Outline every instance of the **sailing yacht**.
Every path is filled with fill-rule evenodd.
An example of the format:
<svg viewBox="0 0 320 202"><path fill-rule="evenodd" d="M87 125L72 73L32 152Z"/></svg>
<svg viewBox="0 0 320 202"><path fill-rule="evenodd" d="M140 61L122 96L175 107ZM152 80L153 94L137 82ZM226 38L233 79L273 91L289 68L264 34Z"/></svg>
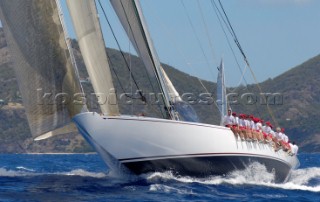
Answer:
<svg viewBox="0 0 320 202"><path fill-rule="evenodd" d="M103 100L103 95L107 95L107 102L99 102L102 114L88 111L83 103L83 93L76 68L72 68L75 64L70 45L66 39L66 32L64 28L63 17L60 12L59 1L50 0L46 1L34 0L23 1L15 0L1 0L0 5L0 15L4 28L9 47L12 51L16 74L26 110L30 128L35 139L44 139L60 133L74 130L73 121L81 134L96 150L107 164L111 156L136 174L159 171L171 171L175 174L202 177L213 175L223 175L235 170L244 168L255 161L265 165L268 171L275 173L275 181L285 181L289 175L291 170L298 166L299 162L296 156L291 156L282 151L275 152L271 146L256 142L242 142L235 138L231 130L223 126L199 123L197 117L182 99L172 84L161 65L152 41L138 0L109 0L119 18L121 23L136 51L141 58L150 76L154 78L161 91L167 119L154 118L142 116L121 115L116 100L114 100L115 88L113 84L96 7L95 1L81 0L66 0L77 37L79 45L90 79L98 100ZM39 96L39 91L44 93L51 92L63 105L43 103L34 103L34 98ZM77 95L74 102L65 102L67 95ZM184 105L183 110L187 109L188 113L181 113L179 107ZM53 96L49 93L44 95L40 98Z"/></svg>

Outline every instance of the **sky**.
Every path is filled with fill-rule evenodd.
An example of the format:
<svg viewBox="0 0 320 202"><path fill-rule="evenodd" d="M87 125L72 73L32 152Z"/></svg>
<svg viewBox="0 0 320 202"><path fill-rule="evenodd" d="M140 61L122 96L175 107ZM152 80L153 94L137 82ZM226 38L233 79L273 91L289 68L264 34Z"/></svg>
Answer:
<svg viewBox="0 0 320 202"><path fill-rule="evenodd" d="M227 86L235 86L255 83L254 79L244 62L230 35L228 35L232 50L229 44L217 17L211 0L141 0L141 4L155 48L161 61L191 75L215 82L217 78L217 67L222 57L224 62ZM285 72L311 58L320 54L320 0L221 0L230 21L258 82L273 78ZM118 20L108 0L101 0L107 15L123 51L135 53ZM106 47L118 48L105 21L101 10L98 6ZM62 0L62 5L70 37L75 38L64 1ZM214 1L218 5L218 0Z"/></svg>

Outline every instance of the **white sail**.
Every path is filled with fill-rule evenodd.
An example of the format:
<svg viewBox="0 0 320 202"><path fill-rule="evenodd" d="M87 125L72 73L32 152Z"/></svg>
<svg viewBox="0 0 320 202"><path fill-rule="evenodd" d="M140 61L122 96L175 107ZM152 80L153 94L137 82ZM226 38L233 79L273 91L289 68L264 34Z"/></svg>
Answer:
<svg viewBox="0 0 320 202"><path fill-rule="evenodd" d="M218 108L220 112L221 117L221 121L220 124L222 124L223 119L227 112L227 101L226 92L225 81L224 68L224 64L222 58L221 61L219 68L218 66L218 70L217 85L217 102Z"/></svg>
<svg viewBox="0 0 320 202"><path fill-rule="evenodd" d="M177 91L171 81L162 67L161 65L161 67L162 73L167 87L168 89L170 98L173 103L180 102L182 102L182 99Z"/></svg>
<svg viewBox="0 0 320 202"><path fill-rule="evenodd" d="M144 19L139 1L135 0L110 0L111 3L125 30L135 49L139 55L142 59L146 68L147 68L149 75L152 77L156 76L157 79L162 92L164 95L164 101L167 108L171 108L171 104L174 103L169 94L168 86L165 84L167 83L164 77L162 68L156 52L153 46L153 43L148 31L148 29ZM177 93L177 92L174 88L171 83L171 91ZM169 112L172 118L174 118L172 112Z"/></svg>
<svg viewBox="0 0 320 202"><path fill-rule="evenodd" d="M70 124L70 118L82 111L82 102L78 102L79 106L74 104L75 95L82 93L76 74L72 66L64 33L60 19L57 5L55 0L48 0L44 1L38 0L0 0L0 15L7 43L11 54L15 72L25 108L30 129L33 137L37 137L43 134L58 130L62 133L64 132L58 128L64 128L66 124Z"/></svg>
<svg viewBox="0 0 320 202"><path fill-rule="evenodd" d="M95 1L83 0L67 0L68 7L73 23L78 40L79 45L90 79L99 102L102 113L105 113L109 115L119 115L119 111L118 106L115 99L115 89L113 83L105 48L104 42L98 17L96 8Z"/></svg>

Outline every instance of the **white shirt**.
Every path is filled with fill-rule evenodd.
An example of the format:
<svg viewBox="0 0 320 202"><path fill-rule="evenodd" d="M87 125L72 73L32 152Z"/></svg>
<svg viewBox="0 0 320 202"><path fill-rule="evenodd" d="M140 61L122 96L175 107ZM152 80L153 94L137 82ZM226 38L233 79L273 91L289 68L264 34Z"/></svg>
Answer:
<svg viewBox="0 0 320 202"><path fill-rule="evenodd" d="M265 126L262 126L262 131L266 133L267 133L266 129L267 131L267 126L263 125Z"/></svg>
<svg viewBox="0 0 320 202"><path fill-rule="evenodd" d="M282 133L280 132L275 132L275 137L279 140L283 139L282 138Z"/></svg>
<svg viewBox="0 0 320 202"><path fill-rule="evenodd" d="M292 148L293 155L294 153L296 155L298 153L298 149L299 149L297 145L293 145Z"/></svg>
<svg viewBox="0 0 320 202"><path fill-rule="evenodd" d="M271 129L272 130L270 126L266 126L265 128L267 133L271 133Z"/></svg>
<svg viewBox="0 0 320 202"><path fill-rule="evenodd" d="M239 126L246 127L248 126L246 122L246 120L242 119L240 119L239 122Z"/></svg>
<svg viewBox="0 0 320 202"><path fill-rule="evenodd" d="M234 117L235 121L233 124L235 124L239 125L239 118L238 117Z"/></svg>
<svg viewBox="0 0 320 202"><path fill-rule="evenodd" d="M271 137L276 137L276 135L277 133L273 131L271 127L269 126L265 126L265 133L270 134L273 136Z"/></svg>
<svg viewBox="0 0 320 202"><path fill-rule="evenodd" d="M248 122L250 122L250 126L252 130L253 129L255 125L254 121L252 120Z"/></svg>
<svg viewBox="0 0 320 202"><path fill-rule="evenodd" d="M249 120L245 119L244 118L245 125L247 128L251 128L251 124Z"/></svg>
<svg viewBox="0 0 320 202"><path fill-rule="evenodd" d="M251 124L251 129L253 130L257 130L257 127L255 122L252 126Z"/></svg>
<svg viewBox="0 0 320 202"><path fill-rule="evenodd" d="M226 115L224 118L224 123L223 121L224 125L233 125L235 122L235 120L233 116L231 114L230 116Z"/></svg>
<svg viewBox="0 0 320 202"><path fill-rule="evenodd" d="M259 121L257 124L256 122L256 130L259 130L261 133L262 129L262 125Z"/></svg>
<svg viewBox="0 0 320 202"><path fill-rule="evenodd" d="M275 137L275 132L271 129L269 133L273 136L271 137Z"/></svg>

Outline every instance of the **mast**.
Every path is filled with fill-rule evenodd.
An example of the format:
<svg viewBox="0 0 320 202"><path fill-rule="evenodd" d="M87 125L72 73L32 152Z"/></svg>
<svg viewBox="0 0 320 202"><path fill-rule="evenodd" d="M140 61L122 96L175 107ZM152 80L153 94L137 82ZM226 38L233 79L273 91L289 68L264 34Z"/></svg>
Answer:
<svg viewBox="0 0 320 202"><path fill-rule="evenodd" d="M153 43L148 30L147 25L144 18L140 4L138 0L110 0L110 1L124 28L135 49L139 55L142 59L148 72L151 77L155 77L162 93L165 106L169 114L171 119L179 119L175 115L175 111L172 105L174 102L169 94L168 86L166 85L166 81L164 77L164 71L161 66L159 59L155 50L153 46Z"/></svg>
<svg viewBox="0 0 320 202"><path fill-rule="evenodd" d="M227 110L227 103L226 90L225 83L224 66L223 59L221 59L221 62L219 68L218 66L218 70L217 85L217 98L218 110L219 108L221 119L220 124L221 126L223 121L225 114L226 116Z"/></svg>
<svg viewBox="0 0 320 202"><path fill-rule="evenodd" d="M99 102L102 113L106 113L107 115L114 116L119 115L119 111L116 99L115 90L112 79L109 63L108 61L103 38L96 8L95 1L83 0L66 0L67 4L75 30L78 39L79 45L90 79Z"/></svg>

